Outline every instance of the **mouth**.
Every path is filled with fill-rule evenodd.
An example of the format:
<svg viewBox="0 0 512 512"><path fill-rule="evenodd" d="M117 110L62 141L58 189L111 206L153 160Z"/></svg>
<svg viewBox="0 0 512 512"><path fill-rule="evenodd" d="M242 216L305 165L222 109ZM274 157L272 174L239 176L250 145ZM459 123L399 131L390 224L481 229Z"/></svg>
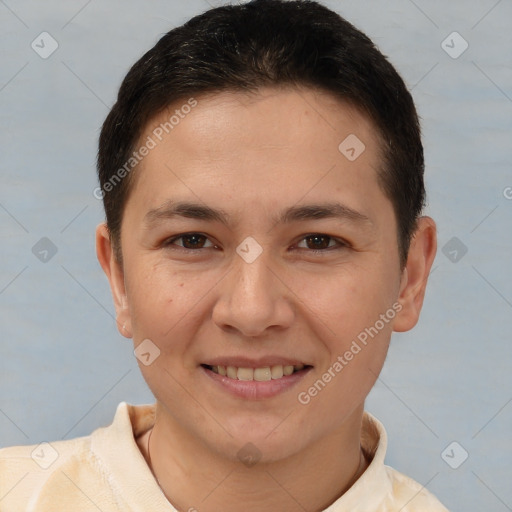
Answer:
<svg viewBox="0 0 512 512"><path fill-rule="evenodd" d="M283 365L279 364L254 368L250 367L240 367L228 365L215 365L201 364L203 368L219 375L233 380L246 381L253 381L262 382L274 380L278 380L296 373L308 371L313 366L300 363L293 365Z"/></svg>
<svg viewBox="0 0 512 512"><path fill-rule="evenodd" d="M264 356L250 358L245 356L219 356L205 361L199 365L200 372L206 379L204 383L213 386L211 390L216 390L239 399L250 400L260 400L272 398L287 393L304 381L309 372L313 370L313 366L305 363L305 360L274 354L268 354Z"/></svg>

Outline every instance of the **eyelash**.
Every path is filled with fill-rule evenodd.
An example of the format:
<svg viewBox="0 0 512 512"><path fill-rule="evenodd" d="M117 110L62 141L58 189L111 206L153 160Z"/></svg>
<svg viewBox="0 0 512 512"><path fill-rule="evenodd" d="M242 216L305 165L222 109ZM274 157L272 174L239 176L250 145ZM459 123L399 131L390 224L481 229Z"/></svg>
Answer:
<svg viewBox="0 0 512 512"><path fill-rule="evenodd" d="M320 254L324 254L333 250L337 250L350 247L349 243L341 239L336 238L326 234L320 233L311 233L302 237L299 241L299 243L309 238L317 237L322 238L327 238L337 243L339 246L328 247L324 249L306 249L307 253ZM184 233L171 238L163 242L163 246L167 248L174 245L173 250L190 253L193 252L198 252L202 249L211 249L216 247L210 247L194 249L185 248L174 244L175 241L184 238L190 237L198 235L207 239L209 238L205 235L198 232L191 232L187 233ZM303 247L298 249L304 249Z"/></svg>

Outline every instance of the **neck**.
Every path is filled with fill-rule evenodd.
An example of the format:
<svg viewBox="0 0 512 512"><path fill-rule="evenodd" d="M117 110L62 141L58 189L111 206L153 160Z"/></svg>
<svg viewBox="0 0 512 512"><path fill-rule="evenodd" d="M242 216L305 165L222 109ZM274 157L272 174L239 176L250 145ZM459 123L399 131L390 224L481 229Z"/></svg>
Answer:
<svg viewBox="0 0 512 512"><path fill-rule="evenodd" d="M230 460L209 449L198 439L182 428L160 409L157 402L157 413L154 427L138 440L139 445L154 475L167 498L178 510L208 512L212 511L238 512L242 502L244 511L278 510L282 512L301 512L305 510L323 510L347 491L363 473L368 465L360 446L360 432L363 409L362 405L344 424L344 429L323 437L300 452L292 455L283 460L244 465L239 461Z"/></svg>

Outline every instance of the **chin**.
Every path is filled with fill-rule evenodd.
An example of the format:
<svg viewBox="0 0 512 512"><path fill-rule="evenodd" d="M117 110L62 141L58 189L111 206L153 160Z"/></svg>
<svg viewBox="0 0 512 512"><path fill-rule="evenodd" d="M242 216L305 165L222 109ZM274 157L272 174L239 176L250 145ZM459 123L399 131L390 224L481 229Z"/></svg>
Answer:
<svg viewBox="0 0 512 512"><path fill-rule="evenodd" d="M270 442L268 439L256 440L251 441L246 438L241 437L229 441L229 445L219 453L233 462L240 463L240 462L248 467L252 467L256 464L270 464L282 461L296 454L301 448L297 443L293 442L288 438L286 444L284 439L276 439ZM214 449L219 450L219 445L216 444Z"/></svg>
<svg viewBox="0 0 512 512"><path fill-rule="evenodd" d="M270 463L285 459L295 454L307 445L307 440L303 438L304 433L290 431L279 424L288 420L283 417L278 419L274 418L272 422L263 422L253 421L250 426L242 424L236 428L230 427L229 432L234 436L228 440L229 447L226 447L230 454L230 458L234 460L240 460L245 456L256 458L262 463ZM296 425L291 420L288 427Z"/></svg>

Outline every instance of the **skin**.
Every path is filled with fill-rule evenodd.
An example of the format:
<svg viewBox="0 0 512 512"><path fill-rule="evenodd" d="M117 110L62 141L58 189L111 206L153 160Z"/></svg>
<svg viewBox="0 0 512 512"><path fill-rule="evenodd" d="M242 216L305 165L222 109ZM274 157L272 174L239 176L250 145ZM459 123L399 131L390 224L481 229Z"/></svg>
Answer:
<svg viewBox="0 0 512 512"><path fill-rule="evenodd" d="M324 509L344 493L368 466L361 463L360 436L364 402L384 363L392 331L409 331L418 321L428 276L436 251L436 225L430 217L420 217L405 269L400 270L396 223L393 207L376 180L380 163L379 140L371 122L358 111L327 94L309 89L267 89L252 95L230 92L198 97L198 105L140 162L124 213L121 233L122 267L116 260L106 225L97 227L97 256L110 282L121 334L139 344L148 338L162 351L150 366L138 365L157 403L156 421L151 437L152 468L168 500L180 510L223 511L247 510L314 511ZM244 356L254 358L269 354L292 357L314 367L296 386L272 398L249 400L228 395L203 374L200 364L216 356ZM401 310L306 406L298 402L298 392L306 391L350 346L359 333L374 325L379 316L399 302ZM230 215L231 225L197 219L172 217L149 226L144 219L148 211L161 207L169 199L189 200L223 210ZM338 201L369 218L368 222L328 218L277 224L271 218L286 207ZM354 161L349 161L337 147L351 133L365 143L365 151ZM258 258L249 264L236 253L237 246L249 235L263 248ZM240 462L236 453L249 442L256 446L262 459L250 468ZM174 105L151 122L141 140L181 105ZM175 239L178 235L191 232L206 236L195 250L189 239ZM324 234L318 254L308 234ZM147 456L147 433L138 440L142 453Z"/></svg>

